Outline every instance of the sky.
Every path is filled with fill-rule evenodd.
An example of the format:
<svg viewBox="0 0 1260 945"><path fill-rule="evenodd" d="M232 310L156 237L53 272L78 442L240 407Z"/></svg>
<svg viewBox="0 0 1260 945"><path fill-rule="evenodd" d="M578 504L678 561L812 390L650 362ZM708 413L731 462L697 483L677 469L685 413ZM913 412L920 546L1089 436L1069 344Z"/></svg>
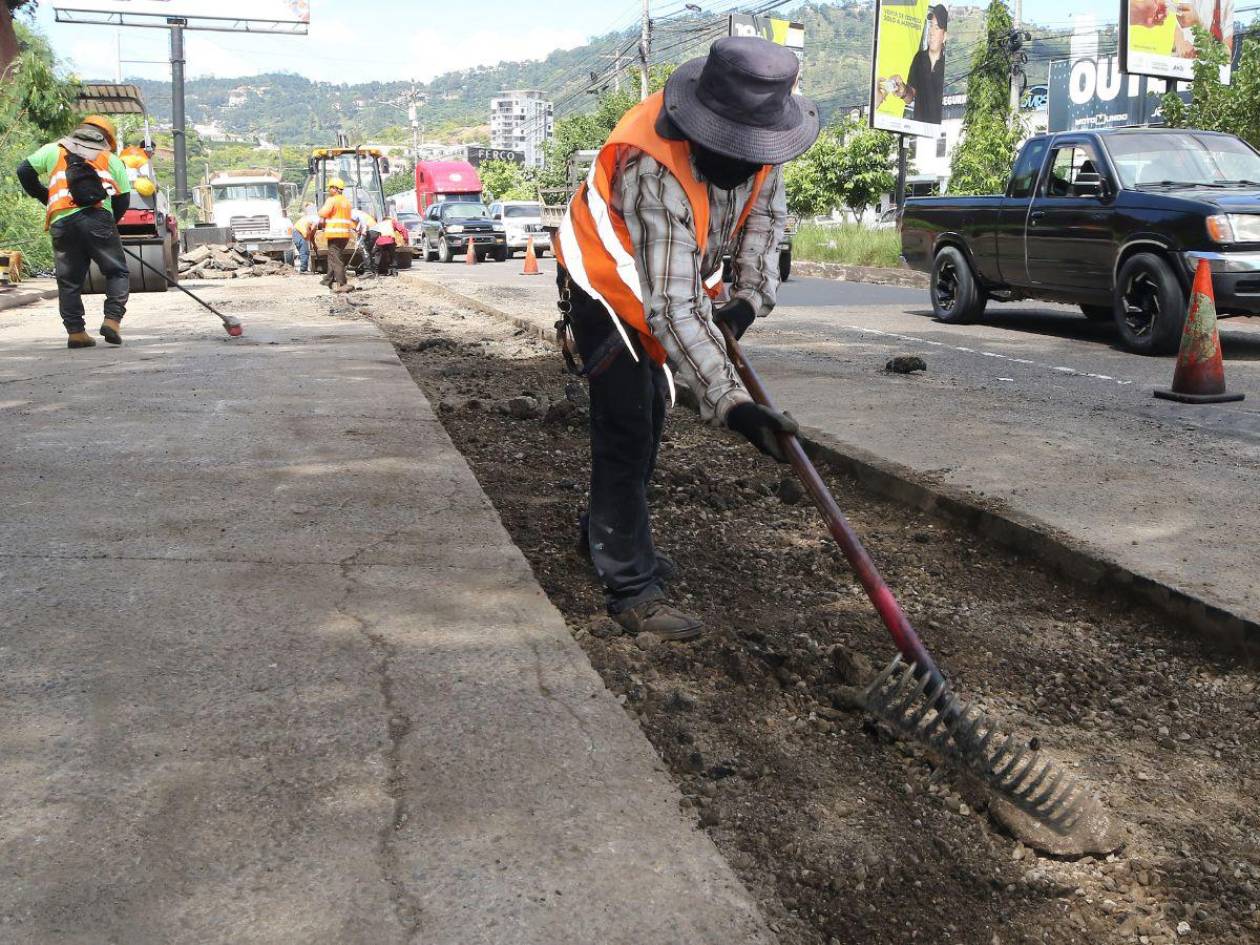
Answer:
<svg viewBox="0 0 1260 945"><path fill-rule="evenodd" d="M308 36L272 36L211 32L187 32L187 75L233 77L276 71L294 72L316 80L339 82L429 80L444 72L508 60L541 59L553 50L583 45L589 37L637 24L641 0L322 0L311 0ZM112 80L116 75L120 35L124 61L122 68L125 77L169 78L169 39L166 30L55 23L54 9L93 6L166 10L185 15L233 15L247 10L258 16L279 16L290 0L41 0L35 20L52 41L55 50L83 78ZM1076 12L1096 12L1100 23L1114 22L1119 11L1098 12L1098 0L1023 0L1024 16L1037 23L1066 28ZM679 0L651 0L653 16L669 15L683 9ZM732 8L731 0L700 0L705 11Z"/></svg>

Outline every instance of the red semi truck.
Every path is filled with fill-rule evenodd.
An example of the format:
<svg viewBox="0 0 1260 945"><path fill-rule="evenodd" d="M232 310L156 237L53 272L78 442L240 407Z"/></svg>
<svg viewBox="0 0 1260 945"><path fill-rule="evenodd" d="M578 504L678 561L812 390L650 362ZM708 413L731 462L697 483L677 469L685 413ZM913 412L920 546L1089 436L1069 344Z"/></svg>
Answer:
<svg viewBox="0 0 1260 945"><path fill-rule="evenodd" d="M416 210L422 217L434 203L449 201L481 202L483 186L475 168L467 161L420 161L415 168L415 189L417 200Z"/></svg>

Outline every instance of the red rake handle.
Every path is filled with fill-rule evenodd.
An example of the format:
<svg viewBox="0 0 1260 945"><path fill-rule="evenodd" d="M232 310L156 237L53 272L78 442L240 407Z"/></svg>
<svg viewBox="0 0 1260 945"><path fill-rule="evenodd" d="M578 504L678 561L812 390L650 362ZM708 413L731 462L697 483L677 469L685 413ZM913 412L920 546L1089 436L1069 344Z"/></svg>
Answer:
<svg viewBox="0 0 1260 945"><path fill-rule="evenodd" d="M920 677L925 670L934 685L944 680L935 663L910 623L796 436L788 433L779 433L779 441L792 466L824 519L830 532L858 576L868 596L905 660L917 665ZM728 325L721 324L721 330L725 338L729 355L745 385L756 402L770 409L776 409L755 371L744 357L737 341Z"/></svg>

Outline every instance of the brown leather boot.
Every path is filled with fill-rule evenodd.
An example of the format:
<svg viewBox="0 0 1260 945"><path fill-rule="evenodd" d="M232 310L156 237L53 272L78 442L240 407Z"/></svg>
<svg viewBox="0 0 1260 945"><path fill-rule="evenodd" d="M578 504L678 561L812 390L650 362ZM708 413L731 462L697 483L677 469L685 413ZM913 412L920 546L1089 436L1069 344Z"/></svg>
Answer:
<svg viewBox="0 0 1260 945"><path fill-rule="evenodd" d="M100 329L100 334L108 344L117 345L122 344L122 339L120 333L120 320L113 318L105 318Z"/></svg>
<svg viewBox="0 0 1260 945"><path fill-rule="evenodd" d="M701 635L704 624L700 619L679 610L662 599L656 599L612 615L612 619L630 634L651 633L668 641L689 641Z"/></svg>
<svg viewBox="0 0 1260 945"><path fill-rule="evenodd" d="M71 349L88 348L96 346L96 341L85 331L79 331L68 334L67 347Z"/></svg>

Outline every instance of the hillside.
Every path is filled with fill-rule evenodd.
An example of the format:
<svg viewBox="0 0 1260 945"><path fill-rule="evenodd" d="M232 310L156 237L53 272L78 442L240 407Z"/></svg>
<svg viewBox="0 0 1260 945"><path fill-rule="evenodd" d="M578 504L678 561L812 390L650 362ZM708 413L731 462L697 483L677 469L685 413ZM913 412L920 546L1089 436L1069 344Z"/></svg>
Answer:
<svg viewBox="0 0 1260 945"><path fill-rule="evenodd" d="M295 145L329 142L339 129L355 140L407 140L404 112L383 103L404 100L410 88L408 82L345 84L314 82L294 74L281 72L244 78L197 78L187 83L187 111L191 124L215 124L231 134ZM598 37L586 46L553 52L543 60L505 63L445 74L418 88L428 98L419 115L427 138L455 140L461 130L485 124L490 98L505 88L538 88L547 91L557 104L557 116L588 108L595 98L585 93L592 69L602 68L607 56L633 42L635 36L628 32ZM863 104L868 95L873 14L873 2L803 3L789 14L805 23L806 53L803 88L820 102L825 117L841 107ZM702 29L711 18L671 19L654 46L660 62L679 62L703 51L715 31ZM983 25L983 6L952 6L948 49L951 62L970 62ZM160 121L170 121L170 83L140 80L149 108ZM1044 82L1050 50L1062 55L1067 40L1059 39L1037 45L1029 67L1030 82ZM964 90L961 82L949 92ZM962 77L966 69L950 70Z"/></svg>

